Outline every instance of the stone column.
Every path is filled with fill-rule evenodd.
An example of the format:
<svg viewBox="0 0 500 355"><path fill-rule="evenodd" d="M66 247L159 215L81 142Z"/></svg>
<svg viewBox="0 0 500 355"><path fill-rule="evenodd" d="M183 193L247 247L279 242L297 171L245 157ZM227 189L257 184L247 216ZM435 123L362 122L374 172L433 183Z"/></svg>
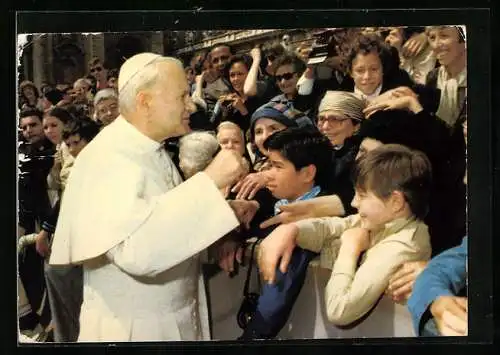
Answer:
<svg viewBox="0 0 500 355"><path fill-rule="evenodd" d="M151 52L157 54L164 55L164 49L163 40L164 42L163 36L163 32L158 31L156 32L151 33Z"/></svg>
<svg viewBox="0 0 500 355"><path fill-rule="evenodd" d="M103 63L105 61L104 34L90 34L83 36L83 46L85 53L85 59L84 68L85 74L88 74L88 62L94 57L99 57Z"/></svg>
<svg viewBox="0 0 500 355"><path fill-rule="evenodd" d="M91 39L92 51L93 57L97 57L101 59L102 62L105 62L105 57L104 38L104 34L100 33L101 34L95 34L91 36L92 40Z"/></svg>
<svg viewBox="0 0 500 355"><path fill-rule="evenodd" d="M55 81L54 73L53 52L53 35L51 34L47 34L46 37L45 58L45 68L46 78L49 82L53 84L57 84Z"/></svg>
<svg viewBox="0 0 500 355"><path fill-rule="evenodd" d="M36 86L40 88L45 79L44 66L44 50L43 37L39 35L33 35L33 59L32 57L33 65L33 81Z"/></svg>

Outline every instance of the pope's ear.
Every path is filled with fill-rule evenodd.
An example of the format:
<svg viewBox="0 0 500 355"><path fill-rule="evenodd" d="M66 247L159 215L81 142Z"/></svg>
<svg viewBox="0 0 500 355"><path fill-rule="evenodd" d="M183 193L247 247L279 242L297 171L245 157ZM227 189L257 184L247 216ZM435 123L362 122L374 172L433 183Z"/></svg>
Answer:
<svg viewBox="0 0 500 355"><path fill-rule="evenodd" d="M151 96L147 91L141 91L137 93L136 98L136 103L138 107L138 108L142 109L146 109L146 110L150 108Z"/></svg>

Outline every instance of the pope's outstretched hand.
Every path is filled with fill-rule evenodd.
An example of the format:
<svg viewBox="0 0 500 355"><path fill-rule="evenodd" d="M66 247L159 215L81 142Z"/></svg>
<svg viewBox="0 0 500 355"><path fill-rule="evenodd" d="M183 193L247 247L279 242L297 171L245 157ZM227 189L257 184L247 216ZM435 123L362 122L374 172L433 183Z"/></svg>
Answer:
<svg viewBox="0 0 500 355"><path fill-rule="evenodd" d="M236 151L223 149L219 152L204 171L214 182L220 190L232 185L238 181L248 173L248 165L243 157L238 153Z"/></svg>

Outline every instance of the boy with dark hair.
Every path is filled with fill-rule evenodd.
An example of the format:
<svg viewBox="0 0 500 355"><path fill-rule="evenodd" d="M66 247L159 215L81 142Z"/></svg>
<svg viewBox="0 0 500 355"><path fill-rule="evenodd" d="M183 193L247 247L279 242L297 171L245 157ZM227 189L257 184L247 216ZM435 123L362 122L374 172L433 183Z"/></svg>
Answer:
<svg viewBox="0 0 500 355"><path fill-rule="evenodd" d="M279 207L292 202L313 198L321 194L328 184L328 179L332 176L331 167L332 146L328 139L312 127L304 127L300 128L291 128L275 133L267 138L264 144L270 164L270 169L265 172L270 176L266 186L278 200L275 205L275 214L279 213ZM291 311L304 282L309 262L319 254L298 247L293 250L289 268L285 274L277 270L278 285L264 285L261 291L256 311L239 340L247 340L265 338L274 338L285 324L289 317Z"/></svg>
<svg viewBox="0 0 500 355"><path fill-rule="evenodd" d="M63 139L68 148L71 155L76 158L79 153L99 132L100 128L98 124L88 118L84 119L83 118L76 121L72 122L64 129L63 134Z"/></svg>
<svg viewBox="0 0 500 355"><path fill-rule="evenodd" d="M408 336L413 333L410 314L405 306L394 303L383 295L391 276L401 264L408 261L429 259L431 250L427 227L422 221L426 213L431 182L431 166L425 154L400 145L387 144L368 153L357 161L353 173L356 193L351 205L358 209L358 214L342 218L337 217L313 218L279 226L261 243L259 253L259 266L264 279L273 284L277 278L276 267L280 259L280 272L286 272L295 246L321 253L320 262L323 267L333 269L325 291L325 305L327 318L337 326L359 326L362 336Z"/></svg>

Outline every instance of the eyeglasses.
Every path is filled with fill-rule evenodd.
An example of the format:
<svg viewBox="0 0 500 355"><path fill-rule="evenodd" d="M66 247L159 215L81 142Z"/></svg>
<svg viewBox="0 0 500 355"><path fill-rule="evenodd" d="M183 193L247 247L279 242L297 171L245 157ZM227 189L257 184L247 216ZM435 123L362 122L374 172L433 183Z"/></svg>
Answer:
<svg viewBox="0 0 500 355"><path fill-rule="evenodd" d="M90 71L92 73L96 72L100 72L104 69L101 67L94 67L96 68L91 68Z"/></svg>
<svg viewBox="0 0 500 355"><path fill-rule="evenodd" d="M280 82L282 79L289 80L296 74L294 73L285 73L281 75L275 75L275 78L277 82Z"/></svg>
<svg viewBox="0 0 500 355"><path fill-rule="evenodd" d="M112 105L108 107L103 107L98 109L97 112L98 115L101 116L107 114L112 114L116 112L118 108L118 106L116 105Z"/></svg>
<svg viewBox="0 0 500 355"><path fill-rule="evenodd" d="M338 123L345 121L349 119L349 118L337 116L330 115L328 116L319 116L318 119L318 124L324 123L329 122L327 123L340 122Z"/></svg>
<svg viewBox="0 0 500 355"><path fill-rule="evenodd" d="M219 56L221 57L216 57L212 58L212 63L214 64L218 64L220 62L224 62L228 60L229 58L229 56Z"/></svg>

